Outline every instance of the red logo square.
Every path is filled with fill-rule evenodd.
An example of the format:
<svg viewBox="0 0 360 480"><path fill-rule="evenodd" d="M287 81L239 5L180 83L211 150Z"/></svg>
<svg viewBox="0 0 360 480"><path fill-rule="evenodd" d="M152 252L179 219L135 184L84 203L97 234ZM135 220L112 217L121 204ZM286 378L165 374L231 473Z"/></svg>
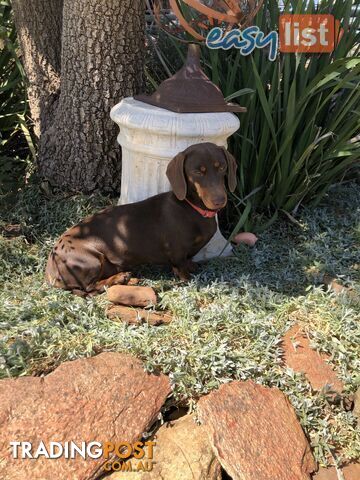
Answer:
<svg viewBox="0 0 360 480"><path fill-rule="evenodd" d="M285 53L302 52L319 53L332 52L335 48L335 33L338 32L339 26L333 15L317 14L285 14L280 16L279 24L280 46L280 51Z"/></svg>

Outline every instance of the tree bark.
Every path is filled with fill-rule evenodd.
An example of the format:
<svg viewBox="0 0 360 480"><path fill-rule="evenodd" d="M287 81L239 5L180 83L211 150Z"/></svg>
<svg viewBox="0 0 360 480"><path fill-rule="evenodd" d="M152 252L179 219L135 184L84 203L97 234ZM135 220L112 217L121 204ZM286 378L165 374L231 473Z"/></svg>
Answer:
<svg viewBox="0 0 360 480"><path fill-rule="evenodd" d="M28 95L32 118L34 125L34 131L37 137L45 130L50 121L59 92L60 84L61 54L61 40L63 0L13 0L12 3L24 67L29 82Z"/></svg>
<svg viewBox="0 0 360 480"><path fill-rule="evenodd" d="M121 156L120 148L116 141L117 127L109 118L110 109L124 97L132 95L140 90L143 84L143 61L145 20L143 0L64 0L61 68L61 92L58 106L52 126L45 131L41 139L39 155L39 166L41 175L53 185L75 191L90 192L97 189L107 192L118 192L120 188Z"/></svg>
<svg viewBox="0 0 360 480"><path fill-rule="evenodd" d="M136 94L143 88L143 58L145 42L145 0L13 0L15 18L30 86L29 93L32 115L41 135L39 144L38 165L39 175L53 186L70 191L91 192L97 190L114 193L120 191L121 150L116 141L117 128L110 118L110 109L124 97Z"/></svg>

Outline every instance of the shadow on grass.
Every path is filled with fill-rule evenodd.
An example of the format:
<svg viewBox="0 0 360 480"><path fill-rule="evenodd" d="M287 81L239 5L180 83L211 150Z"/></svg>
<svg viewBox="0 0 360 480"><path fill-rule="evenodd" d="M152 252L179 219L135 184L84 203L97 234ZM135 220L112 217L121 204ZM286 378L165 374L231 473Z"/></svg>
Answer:
<svg viewBox="0 0 360 480"><path fill-rule="evenodd" d="M322 285L325 274L338 278L340 282L347 286L351 286L360 280L360 268L358 262L360 254L360 219L359 208L353 208L360 203L360 188L355 183L332 188L327 198L316 208L304 208L297 224L292 223L286 218L280 220L259 236L259 240L253 249L241 244L234 249L235 257L220 258L201 264L195 279L198 288L204 288L212 282L224 282L235 285L240 278L244 278L256 288L260 286L286 296L303 296L310 285ZM147 267L140 270L138 275L154 281L162 281L170 287L174 280L167 270Z"/></svg>
<svg viewBox="0 0 360 480"><path fill-rule="evenodd" d="M359 279L359 212L354 206L360 204L360 188L355 183L333 187L324 201L316 208L304 208L297 224L292 224L286 219L280 220L265 232L259 236L259 241L253 249L243 245L236 247L235 257L217 259L201 264L198 273L194 278L197 288L201 289L213 282L225 282L231 284L244 277L255 287L260 285L278 293L288 296L303 295L309 285L321 285L325 273L333 276L348 284ZM31 184L15 197L3 197L0 201L2 216L0 223L0 231L9 225L20 225L20 237L13 239L3 238L0 247L3 260L0 270L15 273L24 268L28 275L45 265L48 251L56 238L72 225L94 212L113 204L117 200L99 195L47 198L37 184ZM162 289L167 290L178 284L169 267L145 266L133 271L134 275L150 282L161 284Z"/></svg>
<svg viewBox="0 0 360 480"><path fill-rule="evenodd" d="M0 210L2 213L0 221L0 232L7 225L15 224L21 226L21 232L29 242L43 241L49 238L54 240L68 228L78 222L85 217L110 205L114 204L117 200L97 194L87 196L80 194L68 196L47 196L38 184L33 183L28 185L22 190L15 194L0 197Z"/></svg>

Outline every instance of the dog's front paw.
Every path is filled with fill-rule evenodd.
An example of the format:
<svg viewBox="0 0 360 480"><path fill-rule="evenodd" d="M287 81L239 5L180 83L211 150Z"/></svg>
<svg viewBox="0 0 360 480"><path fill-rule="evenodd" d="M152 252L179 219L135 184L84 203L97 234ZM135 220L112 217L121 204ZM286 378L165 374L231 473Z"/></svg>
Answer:
<svg viewBox="0 0 360 480"><path fill-rule="evenodd" d="M132 273L130 272L121 272L112 277L111 281L111 285L127 285L130 281L132 278Z"/></svg>
<svg viewBox="0 0 360 480"><path fill-rule="evenodd" d="M200 269L199 264L191 260L188 260L186 267L189 272L191 273L195 273Z"/></svg>
<svg viewBox="0 0 360 480"><path fill-rule="evenodd" d="M184 267L177 267L173 266L173 271L176 277L177 277L182 281L189 281L191 277L190 272Z"/></svg>

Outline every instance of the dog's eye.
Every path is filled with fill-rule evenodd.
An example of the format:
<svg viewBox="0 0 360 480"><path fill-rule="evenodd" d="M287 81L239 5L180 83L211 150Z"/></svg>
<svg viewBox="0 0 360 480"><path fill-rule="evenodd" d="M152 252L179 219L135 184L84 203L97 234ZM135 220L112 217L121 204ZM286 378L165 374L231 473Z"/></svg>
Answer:
<svg viewBox="0 0 360 480"><path fill-rule="evenodd" d="M221 165L218 170L221 172L224 172L226 170L226 166L225 165Z"/></svg>

